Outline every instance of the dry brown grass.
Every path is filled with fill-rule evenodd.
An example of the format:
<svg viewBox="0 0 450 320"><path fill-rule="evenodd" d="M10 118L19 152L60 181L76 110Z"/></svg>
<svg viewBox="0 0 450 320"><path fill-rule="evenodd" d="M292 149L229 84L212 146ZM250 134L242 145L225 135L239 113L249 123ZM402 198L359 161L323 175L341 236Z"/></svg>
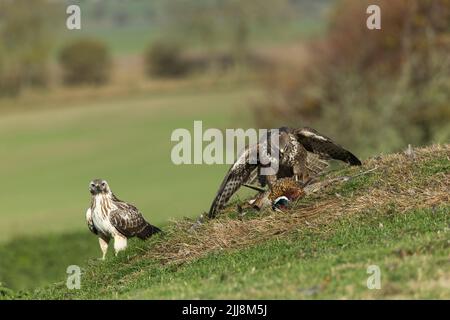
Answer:
<svg viewBox="0 0 450 320"><path fill-rule="evenodd" d="M193 220L176 221L167 230L163 241L158 241L150 251L138 259L155 258L164 264L179 264L193 260L212 252L228 249L237 249L250 246L265 240L310 228L316 228L320 226L326 230L329 224L339 218L365 212L390 212L400 214L412 209L436 207L450 202L450 144L445 145L436 145L415 150L411 155L400 153L368 159L361 168L350 168L344 171L346 175L354 176L361 172L374 169L369 175L360 175L364 180L353 189L348 189L348 184L359 178L351 179L347 182L329 184L318 192L309 196L296 204L293 209L285 213L265 212L255 216L243 219L236 219L234 206L228 207L218 219L207 221L193 230ZM434 173L431 167L436 159L449 160L449 166L445 165L445 169ZM325 179L333 179L342 174L342 172L333 172Z"/></svg>

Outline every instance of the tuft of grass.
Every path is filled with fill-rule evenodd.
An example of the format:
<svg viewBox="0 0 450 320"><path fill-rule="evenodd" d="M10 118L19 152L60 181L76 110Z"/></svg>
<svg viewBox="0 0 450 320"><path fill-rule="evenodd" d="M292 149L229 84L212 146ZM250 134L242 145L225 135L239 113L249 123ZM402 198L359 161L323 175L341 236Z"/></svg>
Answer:
<svg viewBox="0 0 450 320"><path fill-rule="evenodd" d="M421 175L426 178L432 176L436 174L449 174L450 172L450 154L446 153L448 154L439 155L439 154L433 159L427 162L427 164L425 165L420 166Z"/></svg>

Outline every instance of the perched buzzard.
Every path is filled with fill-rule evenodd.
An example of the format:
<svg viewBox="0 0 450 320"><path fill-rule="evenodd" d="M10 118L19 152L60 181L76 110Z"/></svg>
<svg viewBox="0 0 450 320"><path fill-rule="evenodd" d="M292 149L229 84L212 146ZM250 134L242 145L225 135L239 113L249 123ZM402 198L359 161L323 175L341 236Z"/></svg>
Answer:
<svg viewBox="0 0 450 320"><path fill-rule="evenodd" d="M148 238L155 233L160 232L160 229L148 223L136 207L130 204L120 200L113 194L106 180L96 179L90 182L89 189L92 196L91 206L87 209L86 216L87 224L90 231L99 236L99 243L103 254L102 259L104 260L106 255L109 241L113 238L115 253L117 255L119 251L125 250L127 246L127 239L136 236L143 240Z"/></svg>
<svg viewBox="0 0 450 320"><path fill-rule="evenodd" d="M211 206L208 217L213 218L219 210L223 208L231 197L241 186L258 178L262 185L268 184L270 189L277 179L288 177L293 177L297 180L305 182L319 173L327 166L326 160L334 159L343 161L352 165L361 165L360 160L350 152L334 142L329 138L310 128L293 129L284 127L279 129L279 143L278 147L279 153L279 160L272 157L270 159L278 162L278 171L276 175L270 175L264 176L260 174L260 170L265 166L259 161L249 161L253 154L257 153L257 150L267 150L269 154L273 147L269 146L269 138L258 144L265 143L262 147L258 145L248 146L228 171Z"/></svg>

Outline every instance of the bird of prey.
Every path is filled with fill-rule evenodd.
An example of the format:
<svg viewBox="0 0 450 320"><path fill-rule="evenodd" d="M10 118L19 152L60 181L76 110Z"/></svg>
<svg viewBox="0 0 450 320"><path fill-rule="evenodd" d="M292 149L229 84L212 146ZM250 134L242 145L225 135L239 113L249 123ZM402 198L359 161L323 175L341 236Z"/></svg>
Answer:
<svg viewBox="0 0 450 320"><path fill-rule="evenodd" d="M116 255L127 247L127 239L136 236L141 239L144 240L161 230L147 222L136 207L126 202L120 200L114 195L106 181L101 179L95 179L89 183L89 190L91 194L91 206L87 209L86 216L87 224L90 231L99 237L99 243L103 254L102 259L104 261L110 240L114 238L114 247Z"/></svg>
<svg viewBox="0 0 450 320"><path fill-rule="evenodd" d="M315 130L307 127L295 129L283 127L278 130L278 146L269 146L269 139L260 142L256 145L252 145L248 146L231 167L225 177L209 210L209 217L212 218L223 208L234 193L243 185L253 181L257 178L263 187L267 184L271 189L274 182L278 179L286 177L294 177L295 180L305 182L321 172L327 165L326 160L334 159L343 161L351 165L361 165L361 161L354 155L350 152L334 142L329 138L319 133ZM270 162L277 162L278 166L277 174L267 175L261 175L261 169L268 166L262 163L257 150L265 150L269 153L277 147L279 151L279 158L269 156ZM256 153L257 155L257 161L248 161Z"/></svg>

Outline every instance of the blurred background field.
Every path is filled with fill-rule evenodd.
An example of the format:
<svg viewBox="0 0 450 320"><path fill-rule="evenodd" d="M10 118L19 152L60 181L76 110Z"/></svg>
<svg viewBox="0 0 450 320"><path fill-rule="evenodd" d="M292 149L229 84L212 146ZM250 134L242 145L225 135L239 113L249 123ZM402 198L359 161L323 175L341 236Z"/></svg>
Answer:
<svg viewBox="0 0 450 320"><path fill-rule="evenodd" d="M200 95L195 91L163 93L155 95L141 93L128 97L93 99L57 109L30 111L25 114L5 114L0 121L3 152L1 174L4 182L1 186L1 200L7 210L3 213L4 219L1 228L1 241L16 235L28 233L81 229L85 229L84 212L91 202L87 187L90 180L96 177L108 179L113 189L120 197L136 203L154 223L160 224L171 218L191 214L198 214L207 208L209 199L215 194L212 185L217 184L217 178L223 171L221 166L175 166L170 159L172 145L170 138L173 128L193 128L193 120L202 119L205 126L218 127L228 127L233 124L234 112L245 107L243 99L251 93L250 89L213 87Z"/></svg>
<svg viewBox="0 0 450 320"><path fill-rule="evenodd" d="M420 145L450 141L450 64L448 52L450 41L450 3L444 0L428 1L387 0L369 1L382 8L382 30L367 30L365 23L368 1L352 0L248 0L136 1L102 0L92 1L0 0L0 200L2 207L0 231L0 280L4 286L15 289L35 287L60 278L69 261L80 264L98 254L97 242L85 227L84 214L89 204L88 183L94 177L106 178L118 196L136 204L153 224L163 225L173 218L198 215L206 211L228 165L175 166L170 160L172 130L179 128L192 129L194 120L203 120L205 128L273 127L283 125L314 127L364 158L377 154L402 150L409 144ZM66 25L66 6L77 3L81 8L82 30L67 30Z"/></svg>

